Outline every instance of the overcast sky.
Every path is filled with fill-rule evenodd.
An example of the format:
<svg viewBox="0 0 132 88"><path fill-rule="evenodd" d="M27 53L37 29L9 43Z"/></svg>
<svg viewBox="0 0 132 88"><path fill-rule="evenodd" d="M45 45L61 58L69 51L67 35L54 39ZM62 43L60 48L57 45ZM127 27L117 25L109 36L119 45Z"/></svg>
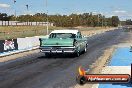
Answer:
<svg viewBox="0 0 132 88"><path fill-rule="evenodd" d="M132 19L132 0L47 0L48 2L47 6L48 12L48 14L67 14L76 13L78 14L88 12L94 12L92 13L97 14L99 13L103 14L108 17L115 15L119 16L121 20L130 19ZM45 13L46 11L46 0L16 0L16 2L14 5L14 0L0 0L0 13L7 13L11 15L12 13L13 15L16 9L16 15L25 14L32 14L40 12L41 13ZM27 11L26 7L27 3L29 6L29 11Z"/></svg>

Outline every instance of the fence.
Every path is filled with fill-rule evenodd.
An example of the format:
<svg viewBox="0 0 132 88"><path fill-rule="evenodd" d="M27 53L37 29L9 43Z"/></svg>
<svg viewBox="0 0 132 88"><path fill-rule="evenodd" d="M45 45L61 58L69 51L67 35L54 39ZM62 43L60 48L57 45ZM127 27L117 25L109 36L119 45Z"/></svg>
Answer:
<svg viewBox="0 0 132 88"><path fill-rule="evenodd" d="M48 23L48 26L53 26L55 24L48 22L26 22L12 21L0 21L0 26L47 26Z"/></svg>

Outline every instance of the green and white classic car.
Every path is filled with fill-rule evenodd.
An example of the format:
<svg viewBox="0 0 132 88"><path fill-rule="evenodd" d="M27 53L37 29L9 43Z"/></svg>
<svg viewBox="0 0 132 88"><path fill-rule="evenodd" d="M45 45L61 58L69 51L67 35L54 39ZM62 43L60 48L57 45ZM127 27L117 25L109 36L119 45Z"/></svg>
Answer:
<svg viewBox="0 0 132 88"><path fill-rule="evenodd" d="M59 53L65 54L68 53L74 54L74 55L78 56L83 52L84 54L87 50L87 38L84 37L80 34L82 33L77 30L55 30L53 31L49 34L49 35L47 39L43 38L40 38L40 51L45 53L46 56L48 56L54 53L56 54Z"/></svg>

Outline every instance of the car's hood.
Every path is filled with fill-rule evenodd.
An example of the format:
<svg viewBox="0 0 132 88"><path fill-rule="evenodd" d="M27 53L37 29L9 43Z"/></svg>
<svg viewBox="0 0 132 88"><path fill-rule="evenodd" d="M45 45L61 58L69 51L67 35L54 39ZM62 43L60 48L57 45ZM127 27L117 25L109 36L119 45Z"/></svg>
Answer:
<svg viewBox="0 0 132 88"><path fill-rule="evenodd" d="M41 42L41 46L73 46L73 40L75 39L67 38L63 39L59 38L51 38L44 40Z"/></svg>

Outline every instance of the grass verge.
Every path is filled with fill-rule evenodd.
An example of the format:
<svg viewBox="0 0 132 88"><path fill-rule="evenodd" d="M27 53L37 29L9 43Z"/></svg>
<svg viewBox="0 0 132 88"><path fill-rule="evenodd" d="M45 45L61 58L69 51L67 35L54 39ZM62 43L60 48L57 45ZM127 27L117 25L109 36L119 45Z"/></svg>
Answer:
<svg viewBox="0 0 132 88"><path fill-rule="evenodd" d="M10 39L21 38L35 36L46 35L47 33L47 32L46 28L47 30L46 26L0 26L0 40L6 39ZM77 29L81 31L94 31L94 32L98 30L104 29L108 29L105 27L75 27L75 29ZM59 29L69 29L71 28L57 27L53 26L51 27L50 25L49 30L49 34L52 30Z"/></svg>

